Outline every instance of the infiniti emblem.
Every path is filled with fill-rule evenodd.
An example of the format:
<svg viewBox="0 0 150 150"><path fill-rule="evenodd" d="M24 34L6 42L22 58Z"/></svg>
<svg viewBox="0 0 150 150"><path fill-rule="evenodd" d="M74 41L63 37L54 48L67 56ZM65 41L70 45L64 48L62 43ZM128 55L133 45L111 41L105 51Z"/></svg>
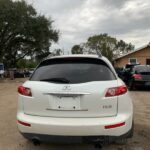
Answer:
<svg viewBox="0 0 150 150"><path fill-rule="evenodd" d="M69 85L65 85L62 89L63 90L71 90L71 87Z"/></svg>

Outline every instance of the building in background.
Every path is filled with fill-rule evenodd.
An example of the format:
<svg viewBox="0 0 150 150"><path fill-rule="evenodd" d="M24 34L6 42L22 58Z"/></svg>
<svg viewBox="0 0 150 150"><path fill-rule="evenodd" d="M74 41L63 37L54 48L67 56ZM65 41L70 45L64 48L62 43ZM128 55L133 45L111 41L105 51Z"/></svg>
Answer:
<svg viewBox="0 0 150 150"><path fill-rule="evenodd" d="M146 45L135 50L124 55L119 57L114 60L114 66L117 68L121 68L125 66L127 64L136 64L138 63L142 65L150 65L150 44Z"/></svg>

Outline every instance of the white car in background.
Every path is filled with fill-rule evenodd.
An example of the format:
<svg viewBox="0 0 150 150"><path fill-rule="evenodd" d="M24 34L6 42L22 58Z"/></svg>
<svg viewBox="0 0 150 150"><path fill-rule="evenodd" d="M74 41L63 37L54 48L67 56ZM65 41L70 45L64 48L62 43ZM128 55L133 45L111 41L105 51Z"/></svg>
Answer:
<svg viewBox="0 0 150 150"><path fill-rule="evenodd" d="M121 142L125 143L126 139L132 137L133 133L133 108L132 101L128 93L127 87L125 85L118 77L110 62L104 57L100 57L96 55L70 55L68 56L59 56L47 59L40 63L31 77L31 78L18 88L19 97L17 117L18 126L19 130L24 137L35 142L86 142L99 142L104 143Z"/></svg>

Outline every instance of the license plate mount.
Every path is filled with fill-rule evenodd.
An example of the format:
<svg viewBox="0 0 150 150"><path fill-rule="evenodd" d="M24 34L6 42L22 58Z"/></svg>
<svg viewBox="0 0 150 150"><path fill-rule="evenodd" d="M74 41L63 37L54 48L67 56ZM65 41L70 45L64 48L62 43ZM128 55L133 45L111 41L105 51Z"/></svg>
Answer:
<svg viewBox="0 0 150 150"><path fill-rule="evenodd" d="M71 111L76 110L80 110L81 109L80 104L80 97L55 97L52 102L52 109L59 110L70 110Z"/></svg>

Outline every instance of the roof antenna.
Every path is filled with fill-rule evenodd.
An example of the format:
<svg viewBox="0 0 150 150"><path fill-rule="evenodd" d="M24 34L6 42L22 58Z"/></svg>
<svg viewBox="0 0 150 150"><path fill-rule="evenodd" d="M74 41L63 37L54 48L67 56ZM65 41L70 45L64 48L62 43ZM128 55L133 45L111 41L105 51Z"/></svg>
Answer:
<svg viewBox="0 0 150 150"><path fill-rule="evenodd" d="M96 46L96 52L99 57L102 57L103 56L100 48L98 51L98 49L99 41Z"/></svg>
<svg viewBox="0 0 150 150"><path fill-rule="evenodd" d="M96 52L99 57L102 57L102 55L100 51L96 49Z"/></svg>
<svg viewBox="0 0 150 150"><path fill-rule="evenodd" d="M99 57L103 57L102 56L101 50L98 50L98 45L95 46L96 53Z"/></svg>

